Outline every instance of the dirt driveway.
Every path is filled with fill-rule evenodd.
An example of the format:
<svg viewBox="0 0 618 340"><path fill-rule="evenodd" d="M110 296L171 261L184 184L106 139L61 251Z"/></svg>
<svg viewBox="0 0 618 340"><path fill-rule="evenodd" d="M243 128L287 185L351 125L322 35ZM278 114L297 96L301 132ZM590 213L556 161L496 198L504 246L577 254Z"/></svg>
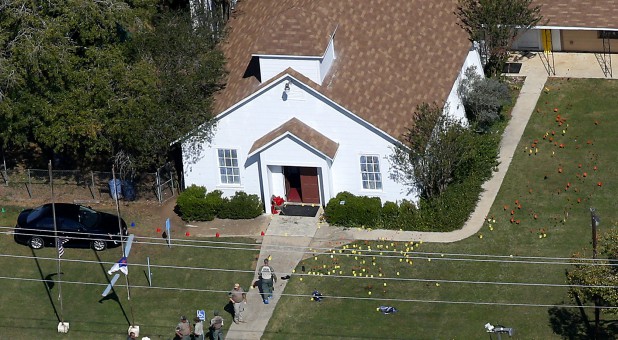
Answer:
<svg viewBox="0 0 618 340"><path fill-rule="evenodd" d="M139 236L152 237L159 237L165 226L165 221L169 217L174 232L172 237L179 238L196 236L203 237L216 237L217 232L222 237L231 237L236 236L260 239L262 231L266 231L271 219L271 215L262 215L254 219L242 220L217 219L207 222L184 222L174 211L176 201L174 197L161 204L155 200L144 199L130 202L119 201L120 214L131 227L129 231ZM34 198L20 197L11 193L3 186L0 190L0 202L2 206L13 206L21 208L32 208L51 201L48 197ZM115 203L112 199L98 200L88 200L76 199L70 192L57 195L56 202L66 202L83 204L98 210L116 213Z"/></svg>
<svg viewBox="0 0 618 340"><path fill-rule="evenodd" d="M259 239L262 231L266 231L271 218L269 215L262 215L254 219L242 220L218 219L206 222L185 222L173 211L176 204L175 199L170 199L161 205L157 202L149 201L131 202L121 203L121 215L129 225L136 220L136 228L129 231L141 236L156 237L161 235L165 225L165 221L169 218L171 223L173 232L172 237L176 238L195 237L216 237L218 232L220 237L247 237ZM103 207L99 208L109 210L115 207L112 205ZM93 205L94 209L99 205Z"/></svg>

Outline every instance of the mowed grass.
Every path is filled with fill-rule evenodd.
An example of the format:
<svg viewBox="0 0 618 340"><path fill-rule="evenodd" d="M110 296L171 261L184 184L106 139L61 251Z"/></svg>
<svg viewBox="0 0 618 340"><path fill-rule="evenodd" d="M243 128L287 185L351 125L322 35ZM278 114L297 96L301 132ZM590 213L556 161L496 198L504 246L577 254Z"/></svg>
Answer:
<svg viewBox="0 0 618 340"><path fill-rule="evenodd" d="M566 287L551 287L543 284L566 284L565 271L569 269L568 260L572 253L582 251L591 258L590 207L595 207L601 220L599 233L618 226L618 213L616 208L618 149L615 144L618 122L618 82L609 80L550 79L528 124L502 186L485 223L477 235L453 244L415 244L389 241L358 243L340 253L341 246L330 254L307 259L296 268L297 274L301 274L303 265L307 275L293 275L285 293L304 296L283 296L268 326L264 339L477 339L489 337L484 328L485 322L515 328L514 339L586 339L586 325L578 308L559 307L572 304ZM385 316L375 309L381 305L395 306L400 312ZM330 297L318 303L308 297L315 288ZM616 317L602 312L603 322L616 321ZM463 254L493 255L502 257L470 257ZM585 309L588 319L594 320L592 309ZM607 338L615 338L616 334L606 334ZM548 258L567 258L562 261Z"/></svg>
<svg viewBox="0 0 618 340"><path fill-rule="evenodd" d="M227 329L231 323L231 316L223 310L228 301L227 293L236 281L248 286L252 280L258 248L253 239L196 239L184 236L184 231L177 230L172 236L183 240L168 248L153 227L142 226L139 219L131 217L131 210L123 214L127 222L135 221L137 226L128 231L154 239L142 239L134 243L129 259L130 301L127 296L126 282L122 274L115 286L115 293L103 299L101 294L109 277L106 273L122 254L120 247L98 252L92 250L67 248L62 263L62 291L63 299L62 318L70 323L69 335L58 334L56 329L60 318L61 308L58 298L59 286L52 281L58 279L55 248L36 250L15 243L11 235L0 235L0 267L4 269L0 275L0 338L93 339L125 339L129 325L132 321L141 328L141 336L147 336L153 339L171 339L181 314L193 319L197 310L205 309L210 319L214 309L221 311ZM13 227L21 207L8 206L0 217L0 227ZM150 256L152 271L153 288L148 288L146 262ZM212 268L217 270L165 268L155 266ZM249 245L227 245L221 242L232 241ZM244 249L224 249L232 247ZM53 280L46 283L40 280Z"/></svg>

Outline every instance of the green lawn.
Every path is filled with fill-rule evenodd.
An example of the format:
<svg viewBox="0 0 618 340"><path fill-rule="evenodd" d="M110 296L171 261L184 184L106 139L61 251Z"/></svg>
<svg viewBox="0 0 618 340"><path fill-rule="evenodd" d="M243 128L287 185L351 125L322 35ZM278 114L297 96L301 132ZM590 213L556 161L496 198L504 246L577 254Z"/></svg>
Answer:
<svg viewBox="0 0 618 340"><path fill-rule="evenodd" d="M358 243L366 257L355 254L344 256L338 252L305 260L296 270L326 273L335 271L350 278L309 275L292 277L285 294L301 294L301 297L285 296L279 304L263 338L272 339L385 339L470 339L489 338L482 327L486 322L514 327L516 339L556 339L560 338L585 339L578 309L506 305L511 304L559 305L571 303L564 287L531 286L463 283L462 281L565 284L566 265L457 261L464 256L448 254L483 254L512 256L515 261L524 256L565 257L586 247L590 255L590 206L596 207L601 220L601 231L617 225L618 218L615 206L618 149L614 146L618 127L616 116L618 82L603 80L552 80L543 95L518 148L502 188L490 213L497 222L484 225L479 235L454 244L412 244L384 242ZM131 320L142 327L142 333L154 339L170 339L179 315L192 316L196 309L222 310L227 301L225 293L235 281L250 283L258 249L239 250L136 244L130 258L131 302L127 301L127 293L120 280L116 290L118 299L99 300L107 270L120 256L120 248L99 253L81 249L67 249L62 268L64 280L87 282L91 285L65 283L62 287L64 298L64 317L71 325L69 337L56 334L59 308L57 284L48 291L41 280L57 272L53 249L34 251L14 243L10 235L2 235L0 265L4 270L0 280L0 338L23 338L25 326L29 338L121 339ZM148 255L152 264L242 270L249 272L236 272L154 268L154 286L188 289L148 289L143 266ZM140 217L128 210L123 216L138 225L133 231L142 236L158 237L153 226L142 226ZM20 207L5 206L5 212L0 214L0 227L13 226ZM319 303L309 301L309 295L316 288L326 295L350 299L328 298ZM396 315L383 315L375 310L379 305L392 305L400 310ZM384 258L394 250L399 258ZM614 317L602 314L604 321L611 321ZM27 278L35 281L15 280L11 277ZM69 262L78 259L94 263ZM233 240L252 244L252 240Z"/></svg>
<svg viewBox="0 0 618 340"><path fill-rule="evenodd" d="M210 319L214 308L223 312L228 301L226 292L230 290L234 282L250 285L259 248L253 245L239 246L248 250L216 249L227 245L193 242L184 244L207 246L200 248L174 245L171 249L164 245L156 232L156 228L143 226L128 211L123 215L127 221L136 221L137 226L129 230L141 236L158 237L152 240L141 240L158 244L135 243L129 258L131 291L131 300L127 301L127 292L123 275L114 288L117 296L102 300L101 294L107 282L107 271L112 265L104 262L116 262L121 256L121 248L116 248L97 253L91 250L67 248L62 264L63 281L86 282L91 284L62 283L64 319L70 323L69 335L59 335L56 330L60 308L57 284L48 291L42 279L56 279L57 264L53 247L35 251L14 242L11 235L0 235L1 254L0 265L3 269L0 281L0 339L21 339L26 338L67 339L124 339L131 319L142 328L140 336L148 336L152 339L171 339L180 314L193 318L197 309L205 309ZM227 269L234 271L215 271L165 268L152 268L153 286L173 289L152 289L148 285L145 263L148 256L152 265L161 265ZM0 215L0 227L13 226L20 207L5 207L5 212ZM223 313L226 329L231 323L230 314ZM190 241L199 241L180 233L173 236ZM255 239L235 239L232 241L255 244ZM90 263L70 262L72 260L94 261ZM13 277L28 279L32 281L8 279ZM217 242L231 241L217 238Z"/></svg>
<svg viewBox="0 0 618 340"><path fill-rule="evenodd" d="M285 296L279 304L265 334L265 339L378 339L471 339L488 338L483 326L487 322L513 327L516 339L587 339L579 308L554 307L550 305L572 304L565 287L457 283L437 280L520 283L566 284L565 273L569 264L506 263L528 256L569 258L572 253L583 249L591 257L590 207L595 207L601 219L600 231L618 226L618 213L616 208L618 149L615 144L618 127L618 82L609 80L552 79L548 83L530 120L489 216L494 222L485 224L477 236L452 244L429 244L415 245L387 242L357 243L364 249L371 245L373 252L363 251L368 257L336 253L306 260L296 269L299 273L303 265L307 272L321 272L324 276L294 276L286 289L287 294L310 294L316 288L326 295L351 299L328 298L318 304L307 297ZM478 262L449 260L464 256L447 254L484 254L505 256L502 262ZM388 250L404 251L411 246L415 251L437 253L429 256L409 251L401 263L398 258L384 258ZM393 305L400 311L393 315L383 315L375 310L379 305ZM615 321L616 317L602 313L603 322ZM374 275L373 279L353 275L353 270L364 275ZM350 278L332 277L332 271L343 275ZM593 318L592 310L587 309L587 318ZM517 306L512 304L542 305L546 306ZM422 282L401 279L426 279ZM608 338L615 338L616 334L606 334ZM413 264L405 263L413 256ZM457 304L446 302L473 302ZM371 256L376 256L375 266Z"/></svg>

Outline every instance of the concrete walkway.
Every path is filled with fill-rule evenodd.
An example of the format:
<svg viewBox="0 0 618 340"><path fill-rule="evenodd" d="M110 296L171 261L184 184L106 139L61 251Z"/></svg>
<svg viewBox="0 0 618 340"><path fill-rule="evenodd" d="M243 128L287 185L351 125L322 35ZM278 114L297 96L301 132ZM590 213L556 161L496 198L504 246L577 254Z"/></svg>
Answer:
<svg viewBox="0 0 618 340"><path fill-rule="evenodd" d="M279 216L273 216L263 240L258 266L267 257L271 256L271 263L279 279L275 285L275 292L270 304L264 305L257 289L251 289L248 294L248 301L245 313L246 323L232 324L225 339L260 339L287 283L279 278L292 273L309 248L334 247L357 240L379 240L441 242L455 242L471 236L480 230L500 188L522 135L548 77L547 62L537 54L531 54L514 61L523 63L519 76L527 76L512 112L512 118L504 132L500 149L498 170L483 186L484 190L475 210L461 230L446 233L375 230L333 228L322 224L315 218ZM606 78L594 54L578 54L556 53L554 57L555 77ZM244 289L251 283L242 283Z"/></svg>
<svg viewBox="0 0 618 340"><path fill-rule="evenodd" d="M268 305L264 304L257 288L250 289L244 285L247 283L241 283L245 290L249 289L244 316L246 323L232 324L225 339L260 339L277 304L281 294L284 290L288 281L280 279L282 276L291 275L293 270L303 257L314 237L318 228L318 218L284 216L274 215L264 237L258 261L258 269L262 264L264 258L270 257L270 264L273 268L277 277L277 281L274 286L274 294ZM257 271L254 278L257 279Z"/></svg>

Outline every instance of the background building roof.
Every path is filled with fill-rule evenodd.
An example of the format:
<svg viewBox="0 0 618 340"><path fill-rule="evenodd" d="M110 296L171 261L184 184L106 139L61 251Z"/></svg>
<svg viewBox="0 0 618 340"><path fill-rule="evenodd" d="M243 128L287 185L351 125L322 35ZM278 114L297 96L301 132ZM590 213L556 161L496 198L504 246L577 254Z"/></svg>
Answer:
<svg viewBox="0 0 618 340"><path fill-rule="evenodd" d="M618 28L618 3L614 0L536 0L535 3L542 5L541 12L544 18L542 24L548 19L547 25L552 26L574 27L611 28Z"/></svg>
<svg viewBox="0 0 618 340"><path fill-rule="evenodd" d="M222 47L227 59L228 76L227 87L215 96L215 113L220 113L259 89L261 84L252 69L257 65L251 54L313 55L322 55L326 48L329 36L336 26L335 47L337 58L322 84L310 84L318 91L397 139L412 123L411 118L416 106L424 102L445 102L467 54L470 44L464 31L459 27L455 16L456 0L372 0L244 0L238 3L236 12L228 24L229 34Z"/></svg>

